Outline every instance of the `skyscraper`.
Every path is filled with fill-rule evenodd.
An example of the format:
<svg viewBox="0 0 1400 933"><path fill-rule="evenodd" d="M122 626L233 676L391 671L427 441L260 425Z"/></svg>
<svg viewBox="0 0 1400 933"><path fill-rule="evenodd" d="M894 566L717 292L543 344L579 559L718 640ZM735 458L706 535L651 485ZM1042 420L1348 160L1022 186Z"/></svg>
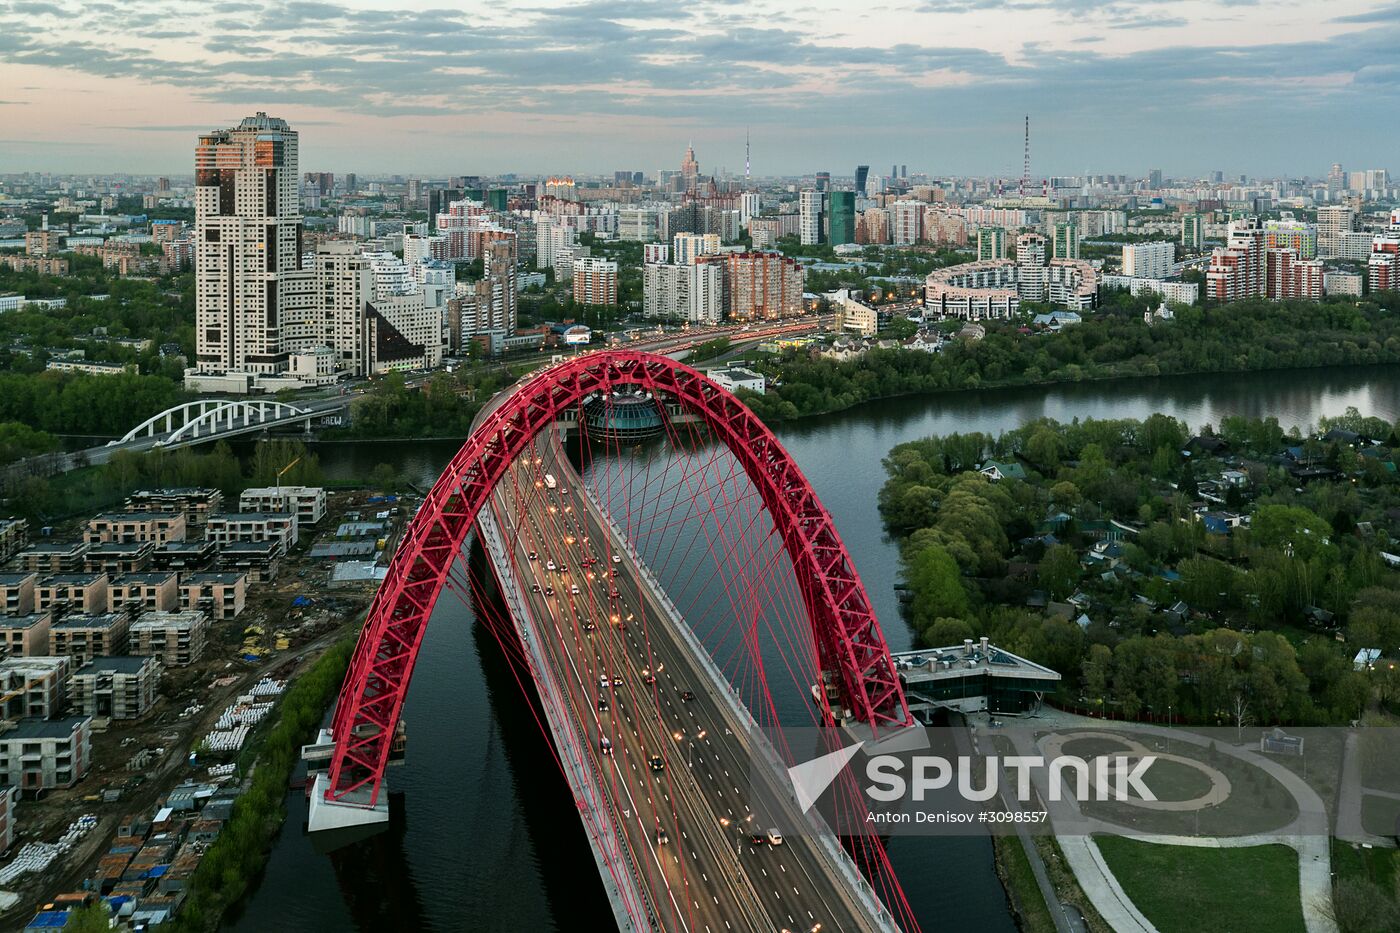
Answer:
<svg viewBox="0 0 1400 933"><path fill-rule="evenodd" d="M855 242L855 192L847 191L833 191L828 194L829 214L829 242L833 245L838 245Z"/></svg>
<svg viewBox="0 0 1400 933"><path fill-rule="evenodd" d="M983 227L978 229L977 238L977 260L1001 260L1007 258L1007 233L1005 229L997 227Z"/></svg>
<svg viewBox="0 0 1400 933"><path fill-rule="evenodd" d="M801 192L799 198L799 228L801 245L810 245L822 242L822 220L823 192L808 189Z"/></svg>
<svg viewBox="0 0 1400 933"><path fill-rule="evenodd" d="M236 372L271 374L284 370L288 361L280 327L289 296L283 281L300 268L302 222L298 193L298 135L284 120L259 112L233 128L200 135L195 154L196 370L201 374Z"/></svg>
<svg viewBox="0 0 1400 933"><path fill-rule="evenodd" d="M1077 225L1071 222L1057 222L1053 230L1053 258L1058 259L1079 259L1079 233Z"/></svg>
<svg viewBox="0 0 1400 933"><path fill-rule="evenodd" d="M831 175L829 171L816 172L815 179L815 186L817 191L824 192L829 191L831 186Z"/></svg>
<svg viewBox="0 0 1400 933"><path fill-rule="evenodd" d="M869 165L858 165L855 174L855 189L857 194L862 197L866 197L866 185L869 172Z"/></svg>
<svg viewBox="0 0 1400 933"><path fill-rule="evenodd" d="M1202 248L1203 240L1203 216L1197 213L1193 213L1182 216L1181 233L1181 245L1188 250L1198 250Z"/></svg>
<svg viewBox="0 0 1400 933"><path fill-rule="evenodd" d="M681 164L681 172L685 185L686 190L690 190L695 186L700 170L692 144L688 144L684 157Z"/></svg>

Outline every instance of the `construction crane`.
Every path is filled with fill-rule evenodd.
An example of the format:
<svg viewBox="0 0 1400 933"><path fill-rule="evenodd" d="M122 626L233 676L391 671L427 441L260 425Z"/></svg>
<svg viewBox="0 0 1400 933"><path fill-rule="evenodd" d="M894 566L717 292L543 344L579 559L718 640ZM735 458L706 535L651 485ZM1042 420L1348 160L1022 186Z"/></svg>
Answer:
<svg viewBox="0 0 1400 933"><path fill-rule="evenodd" d="M303 457L298 456L279 471L276 475L276 490L280 496L281 477L293 468Z"/></svg>

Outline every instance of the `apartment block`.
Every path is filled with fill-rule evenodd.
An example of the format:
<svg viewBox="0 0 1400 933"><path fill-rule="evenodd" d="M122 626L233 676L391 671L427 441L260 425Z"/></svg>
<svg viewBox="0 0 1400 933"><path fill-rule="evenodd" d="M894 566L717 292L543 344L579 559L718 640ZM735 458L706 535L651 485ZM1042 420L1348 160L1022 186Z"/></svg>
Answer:
<svg viewBox="0 0 1400 933"><path fill-rule="evenodd" d="M210 619L201 611L183 610L174 612L155 611L143 613L129 629L129 651L133 654L156 656L168 667L188 666L202 656Z"/></svg>
<svg viewBox="0 0 1400 933"><path fill-rule="evenodd" d="M19 788L10 785L0 786L0 851L9 851L15 840L15 809L19 796Z"/></svg>
<svg viewBox="0 0 1400 933"><path fill-rule="evenodd" d="M112 578L109 585L108 611L116 612L125 610L135 612L150 610L172 611L178 608L180 600L179 578L173 571L127 574Z"/></svg>
<svg viewBox="0 0 1400 933"><path fill-rule="evenodd" d="M37 609L67 611L85 613L98 613L107 611L109 576L104 573L76 573L72 574L57 574L44 578L37 587L35 604Z"/></svg>
<svg viewBox="0 0 1400 933"><path fill-rule="evenodd" d="M44 611L24 615L0 616L0 646L6 657L23 657L48 656L50 652L50 630L52 619L52 613Z"/></svg>
<svg viewBox="0 0 1400 933"><path fill-rule="evenodd" d="M103 572L111 574L132 573L143 571L150 567L157 545L152 541L117 542L113 541L91 546L84 557L84 568L90 572Z"/></svg>
<svg viewBox="0 0 1400 933"><path fill-rule="evenodd" d="M0 520L0 564L4 563L25 547L28 540L28 526L25 519L5 518Z"/></svg>
<svg viewBox="0 0 1400 933"><path fill-rule="evenodd" d="M237 542L226 544L221 548L217 565L220 571L246 575L249 585L271 582L275 579L280 563L283 550L277 541L261 541L259 542Z"/></svg>
<svg viewBox="0 0 1400 933"><path fill-rule="evenodd" d="M242 492L239 502L239 511L243 513L294 513L300 526L315 525L325 516L327 505L327 495L324 488L303 486L282 486L248 489Z"/></svg>
<svg viewBox="0 0 1400 933"><path fill-rule="evenodd" d="M188 529L202 526L209 515L222 511L223 493L217 489L195 488L167 488L163 489L137 491L127 498L125 506L127 512L179 512L185 516Z"/></svg>
<svg viewBox="0 0 1400 933"><path fill-rule="evenodd" d="M17 573L0 573L0 613L7 615L26 615L32 612L35 604L38 575L33 572L19 572Z"/></svg>
<svg viewBox="0 0 1400 933"><path fill-rule="evenodd" d="M247 574L230 572L218 573L192 573L180 581L180 608L186 610L197 610L207 613L214 619L232 619L242 612L245 605L248 580Z"/></svg>
<svg viewBox="0 0 1400 933"><path fill-rule="evenodd" d="M74 711L88 717L124 720L137 719L145 715L155 703L161 675L161 665L153 656L96 656L73 674L70 684L70 701Z"/></svg>
<svg viewBox="0 0 1400 933"><path fill-rule="evenodd" d="M85 569L84 559L89 546L83 542L43 541L33 544L19 554L18 559L22 569L43 574L80 572Z"/></svg>
<svg viewBox="0 0 1400 933"><path fill-rule="evenodd" d="M137 542L150 541L160 545L173 540L185 540L188 525L183 513L163 512L126 512L122 513L107 513L91 519L84 534L84 540L90 545L108 542Z"/></svg>
<svg viewBox="0 0 1400 933"><path fill-rule="evenodd" d="M0 779L24 793L38 794L50 790L71 787L87 773L91 756L91 716L73 716L56 720L25 719L9 732L0 735Z"/></svg>
<svg viewBox="0 0 1400 933"><path fill-rule="evenodd" d="M52 656L71 658L74 665L83 664L95 657L119 655L126 651L131 614L127 612L110 612L99 614L68 614L60 621L52 625L50 631L50 651Z"/></svg>
<svg viewBox="0 0 1400 933"><path fill-rule="evenodd" d="M0 661L0 716L7 720L18 720L26 718L50 718L62 711L66 698L67 681L72 668L69 658L57 656L37 656L24 658L8 658Z"/></svg>
<svg viewBox="0 0 1400 933"><path fill-rule="evenodd" d="M296 515L290 512L251 512L247 513L225 513L211 516L206 526L206 539L222 546L237 542L250 543L271 542L279 546L278 557L290 550L298 542L298 523Z"/></svg>
<svg viewBox="0 0 1400 933"><path fill-rule="evenodd" d="M218 554L218 545L212 541L203 539L195 541L188 540L168 543L157 548L153 556L152 567L157 570L170 570L181 574L200 571L208 567Z"/></svg>

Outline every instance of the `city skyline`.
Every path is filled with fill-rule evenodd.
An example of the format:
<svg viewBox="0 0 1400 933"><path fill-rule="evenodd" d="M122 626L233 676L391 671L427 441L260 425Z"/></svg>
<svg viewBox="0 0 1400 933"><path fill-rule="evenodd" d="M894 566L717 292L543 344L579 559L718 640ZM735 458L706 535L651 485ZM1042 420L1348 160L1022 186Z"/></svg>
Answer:
<svg viewBox="0 0 1400 933"><path fill-rule="evenodd" d="M680 11L652 2L513 5L483 14L438 10L388 10L372 0L270 4L255 0L226 0L201 8L179 0L127 7L10 0L0 16L0 171L188 173L187 137L233 123L244 113L264 109L303 128L304 168L410 174L652 171L673 166L689 140L706 170L742 175L749 139L755 176L797 175L897 162L934 173L1020 177L1020 119L1032 115L1032 170L1035 175L1164 170L1169 174L1323 175L1331 163L1384 165L1400 134L1373 116L1400 104L1400 68L1388 58L1400 32L1400 5L1369 0L1261 5L1212 0L1175 4L1133 0L1101 6L1074 0L1012 0L992 8L959 0L929 1L859 12L839 0L820 0L800 10L710 2Z"/></svg>

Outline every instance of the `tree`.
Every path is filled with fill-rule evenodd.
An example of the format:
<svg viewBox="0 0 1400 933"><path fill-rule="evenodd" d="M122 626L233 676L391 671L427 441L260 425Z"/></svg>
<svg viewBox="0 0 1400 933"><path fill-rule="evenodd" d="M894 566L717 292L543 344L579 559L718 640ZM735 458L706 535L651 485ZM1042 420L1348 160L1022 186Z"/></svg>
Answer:
<svg viewBox="0 0 1400 933"><path fill-rule="evenodd" d="M99 900L87 906L71 911L63 928L66 933L107 933L111 928L111 914L105 902Z"/></svg>
<svg viewBox="0 0 1400 933"><path fill-rule="evenodd" d="M943 617L964 617L968 611L968 598L957 563L943 546L931 544L919 549L911 555L906 564L905 577L912 596L911 613L915 627L921 631Z"/></svg>
<svg viewBox="0 0 1400 933"><path fill-rule="evenodd" d="M1090 647L1089 653L1082 666L1084 695L1097 700L1100 706L1108 693L1108 687L1112 672L1112 651L1106 645L1095 644Z"/></svg>
<svg viewBox="0 0 1400 933"><path fill-rule="evenodd" d="M1047 550L1039 565L1038 578L1041 586L1045 588L1053 599L1061 600L1067 597L1073 592L1082 572L1077 553L1071 546L1064 544L1055 544Z"/></svg>
<svg viewBox="0 0 1400 933"><path fill-rule="evenodd" d="M924 639L930 646L941 647L952 645L961 645L966 640L974 637L973 627L965 619L943 617L935 620L924 633Z"/></svg>

